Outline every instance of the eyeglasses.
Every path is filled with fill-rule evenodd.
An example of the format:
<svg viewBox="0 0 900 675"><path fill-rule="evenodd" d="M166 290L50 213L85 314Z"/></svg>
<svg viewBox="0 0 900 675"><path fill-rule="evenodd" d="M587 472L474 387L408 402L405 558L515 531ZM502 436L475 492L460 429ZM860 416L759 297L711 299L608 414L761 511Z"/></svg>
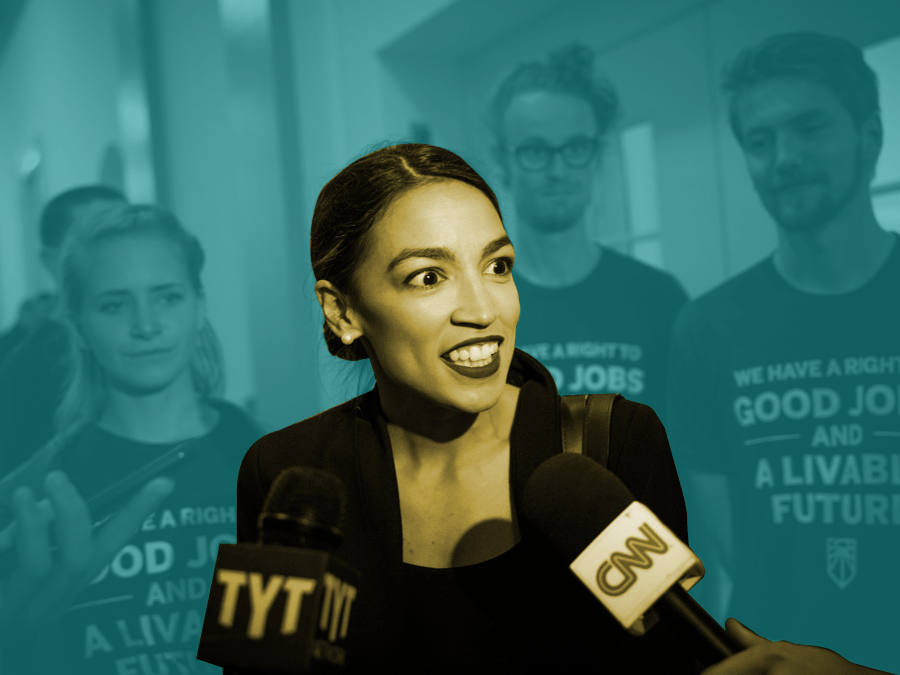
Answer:
<svg viewBox="0 0 900 675"><path fill-rule="evenodd" d="M561 155L565 164L571 168L583 168L587 166L596 154L600 146L599 142L595 139L577 139L558 147L541 144L534 144L522 145L514 148L513 152L517 162L522 169L529 171L537 171L545 169L549 166L557 153Z"/></svg>

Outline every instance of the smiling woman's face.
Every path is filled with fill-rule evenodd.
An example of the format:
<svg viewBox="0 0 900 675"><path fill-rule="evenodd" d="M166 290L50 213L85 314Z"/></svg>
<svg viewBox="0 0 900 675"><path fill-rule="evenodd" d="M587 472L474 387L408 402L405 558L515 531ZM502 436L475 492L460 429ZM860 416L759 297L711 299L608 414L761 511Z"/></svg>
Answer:
<svg viewBox="0 0 900 675"><path fill-rule="evenodd" d="M350 302L350 316L354 327L365 338L381 394L414 402L423 398L445 409L474 413L490 409L500 398L513 354L520 304L511 273L514 252L498 214L483 192L463 182L448 180L416 188L397 199L370 232L369 248L355 275L356 294Z"/></svg>

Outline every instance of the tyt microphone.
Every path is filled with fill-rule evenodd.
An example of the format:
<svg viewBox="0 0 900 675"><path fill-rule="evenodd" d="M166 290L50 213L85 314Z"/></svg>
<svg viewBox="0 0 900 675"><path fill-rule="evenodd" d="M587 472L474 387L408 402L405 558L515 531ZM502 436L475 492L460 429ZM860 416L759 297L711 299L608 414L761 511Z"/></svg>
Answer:
<svg viewBox="0 0 900 675"><path fill-rule="evenodd" d="M525 488L522 517L543 541L571 563L570 568L624 627L634 634L643 634L661 616L669 630L679 638L705 666L716 663L742 649L687 592L706 573L699 558L645 506L635 501L629 490L617 477L595 461L583 455L563 453L547 460L532 474Z"/></svg>
<svg viewBox="0 0 900 675"><path fill-rule="evenodd" d="M198 651L198 659L220 666L283 673L308 673L332 671L342 668L346 661L346 640L351 629L350 620L359 582L359 573L332 555L342 539L338 529L343 515L346 491L342 481L332 474L312 468L292 467L278 476L265 502L259 520L259 541L255 544L222 544L219 549Z"/></svg>

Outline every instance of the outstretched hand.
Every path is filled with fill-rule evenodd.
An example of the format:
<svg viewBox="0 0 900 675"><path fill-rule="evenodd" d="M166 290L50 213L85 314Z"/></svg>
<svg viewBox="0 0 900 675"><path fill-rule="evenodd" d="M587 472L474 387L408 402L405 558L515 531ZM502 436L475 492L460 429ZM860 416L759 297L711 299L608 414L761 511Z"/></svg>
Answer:
<svg viewBox="0 0 900 675"><path fill-rule="evenodd" d="M0 580L0 634L5 634L13 627L28 630L44 626L58 618L97 574L135 534L142 523L172 491L175 482L167 478L157 478L150 481L113 517L95 533L86 503L64 473L54 470L45 477L44 486L48 499L38 502L30 489L24 486L15 491L12 498L16 522L0 535L0 550L15 548L16 566L9 576ZM52 522L55 530L58 549L54 552L51 546L49 529Z"/></svg>
<svg viewBox="0 0 900 675"><path fill-rule="evenodd" d="M704 670L703 675L875 675L883 672L849 662L834 651L820 647L801 645L783 641L773 642L758 635L733 618L726 620L726 631L740 643L745 646L745 650L727 659Z"/></svg>

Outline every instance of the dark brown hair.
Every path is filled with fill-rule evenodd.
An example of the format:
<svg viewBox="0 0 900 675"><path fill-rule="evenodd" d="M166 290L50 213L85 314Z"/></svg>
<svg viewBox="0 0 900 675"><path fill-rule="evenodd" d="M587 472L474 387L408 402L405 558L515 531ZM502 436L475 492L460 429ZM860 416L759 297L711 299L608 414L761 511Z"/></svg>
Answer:
<svg viewBox="0 0 900 675"><path fill-rule="evenodd" d="M370 231L392 203L409 190L440 181L457 180L475 187L488 198L503 221L496 196L481 176L456 154L440 147L423 144L401 144L383 148L357 159L334 177L323 187L317 200L312 220L310 243L312 268L316 280L327 280L344 293L352 297L356 289L355 273L365 253ZM330 353L343 359L353 361L368 357L359 341L347 346L330 330L326 320L323 332Z"/></svg>
<svg viewBox="0 0 900 675"><path fill-rule="evenodd" d="M859 126L879 110L877 75L866 62L859 47L841 38L809 32L799 32L774 35L743 51L723 69L722 87L729 101L729 114L731 127L739 143L743 141L737 110L741 97L747 89L767 80L782 77L793 77L821 85L831 90Z"/></svg>

